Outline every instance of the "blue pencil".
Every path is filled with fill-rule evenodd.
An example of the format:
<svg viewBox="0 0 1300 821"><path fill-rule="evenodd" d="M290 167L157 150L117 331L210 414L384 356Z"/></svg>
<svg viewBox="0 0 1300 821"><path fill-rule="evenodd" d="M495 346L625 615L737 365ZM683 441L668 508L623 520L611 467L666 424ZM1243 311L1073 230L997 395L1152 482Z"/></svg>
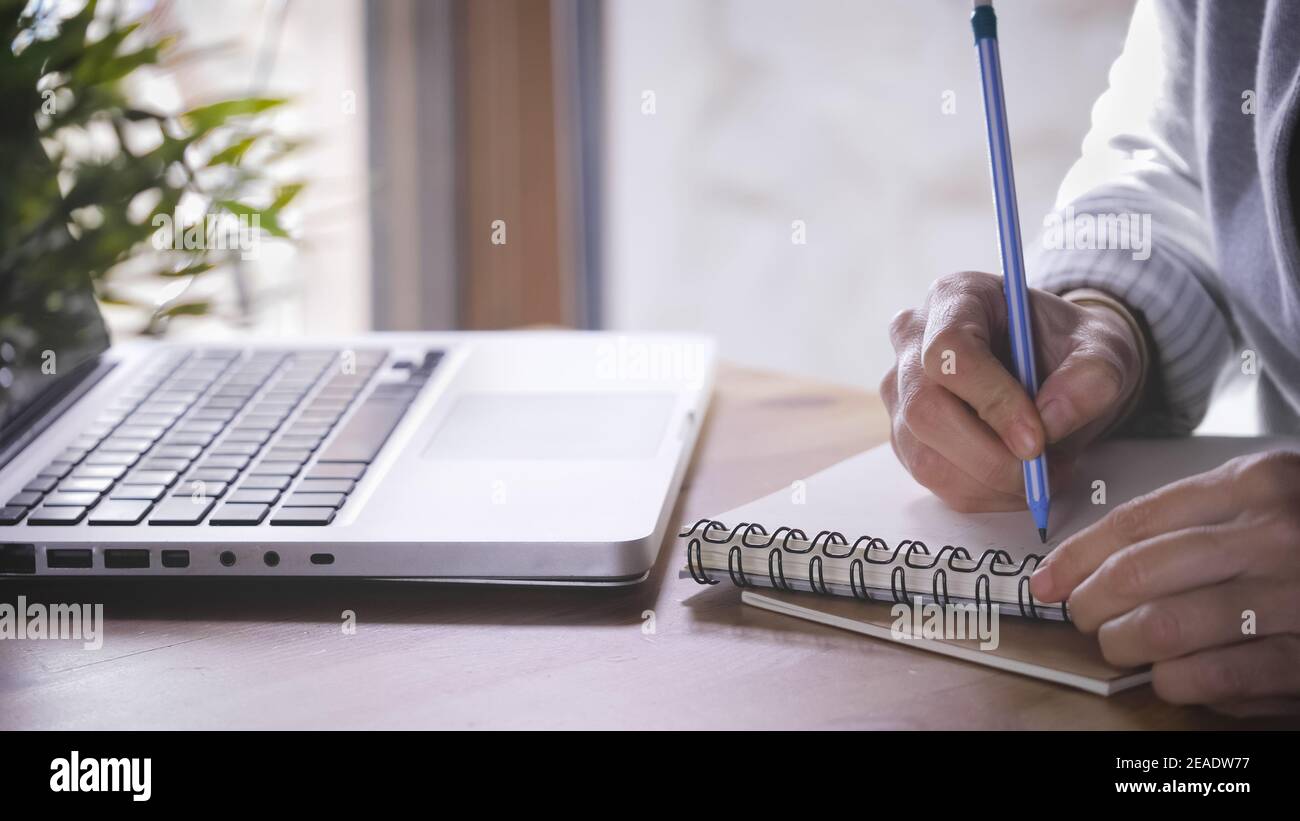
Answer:
<svg viewBox="0 0 1300 821"><path fill-rule="evenodd" d="M999 246L1010 335L1011 352L1017 377L1031 398L1035 397L1038 388L1030 311L1002 80L995 14L990 0L975 0L971 21L979 58L994 200L999 236ZM1042 542L1046 542L1050 500L1045 453L1022 464L1027 500Z"/></svg>

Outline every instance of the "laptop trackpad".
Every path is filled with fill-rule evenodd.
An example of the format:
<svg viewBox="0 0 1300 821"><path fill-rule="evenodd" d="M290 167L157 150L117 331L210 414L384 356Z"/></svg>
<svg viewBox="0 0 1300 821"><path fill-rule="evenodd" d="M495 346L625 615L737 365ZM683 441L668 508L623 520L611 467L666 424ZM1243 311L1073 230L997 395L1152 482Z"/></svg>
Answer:
<svg viewBox="0 0 1300 821"><path fill-rule="evenodd" d="M427 459L460 460L633 460L655 457L676 401L672 393L598 394L522 394L486 393L461 395L422 454Z"/></svg>

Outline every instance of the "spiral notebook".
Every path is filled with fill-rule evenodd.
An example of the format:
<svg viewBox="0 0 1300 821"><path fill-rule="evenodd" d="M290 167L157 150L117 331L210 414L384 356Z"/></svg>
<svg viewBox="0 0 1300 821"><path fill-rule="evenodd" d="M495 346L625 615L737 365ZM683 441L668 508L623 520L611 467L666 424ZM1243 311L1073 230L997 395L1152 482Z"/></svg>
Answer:
<svg viewBox="0 0 1300 821"><path fill-rule="evenodd" d="M1273 448L1300 449L1296 439L1237 437L1194 437L1171 439L1119 440L1102 443L1080 462L1069 490L1053 497L1048 545L1041 545L1028 512L959 514L946 507L902 469L888 444L862 453L782 490L718 516L692 523L679 534L686 550L689 573L701 585L728 581L742 587L765 587L894 602L971 603L1008 614L1044 619L1069 620L1066 605L1038 602L1029 592L1028 577L1048 550L1128 500L1176 480L1213 468L1236 456Z"/></svg>

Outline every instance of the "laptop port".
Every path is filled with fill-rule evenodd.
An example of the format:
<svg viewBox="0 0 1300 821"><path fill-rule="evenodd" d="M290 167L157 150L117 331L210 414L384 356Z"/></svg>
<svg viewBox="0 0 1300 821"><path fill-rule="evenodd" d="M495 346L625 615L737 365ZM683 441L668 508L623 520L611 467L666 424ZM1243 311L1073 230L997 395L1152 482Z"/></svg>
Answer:
<svg viewBox="0 0 1300 821"><path fill-rule="evenodd" d="M232 567L236 562L236 555L231 551L227 550L220 553L219 560L222 565L226 567Z"/></svg>
<svg viewBox="0 0 1300 821"><path fill-rule="evenodd" d="M265 565L273 568L278 566L280 562L280 557L277 551L272 550L265 553L263 557Z"/></svg>
<svg viewBox="0 0 1300 821"><path fill-rule="evenodd" d="M104 567L110 569L141 569L150 567L150 560L149 549L105 549L104 554Z"/></svg>
<svg viewBox="0 0 1300 821"><path fill-rule="evenodd" d="M310 556L310 562L315 565L330 565L334 563L335 555L328 553L315 553Z"/></svg>
<svg viewBox="0 0 1300 821"><path fill-rule="evenodd" d="M90 549L51 548L46 550L47 567L55 569L88 569L93 567L93 555Z"/></svg>
<svg viewBox="0 0 1300 821"><path fill-rule="evenodd" d="M34 544L14 544L0 544L0 573L23 574L34 574L36 570L36 553Z"/></svg>
<svg viewBox="0 0 1300 821"><path fill-rule="evenodd" d="M179 568L188 568L190 563L190 555L188 550L178 549L166 549L161 551L161 562L163 567L176 569Z"/></svg>

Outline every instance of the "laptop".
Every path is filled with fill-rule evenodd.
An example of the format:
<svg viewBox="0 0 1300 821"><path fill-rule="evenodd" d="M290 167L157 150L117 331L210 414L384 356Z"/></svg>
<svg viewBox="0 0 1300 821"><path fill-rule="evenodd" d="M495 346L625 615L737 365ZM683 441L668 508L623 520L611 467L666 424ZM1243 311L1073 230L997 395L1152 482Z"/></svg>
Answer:
<svg viewBox="0 0 1300 821"><path fill-rule="evenodd" d="M124 576L340 576L531 584L622 585L644 580L655 559L708 404L715 350L707 338L684 335L583 332L386 333L291 344L279 341L202 344L132 341L112 346L88 282L49 290L20 277L0 289L0 575L30 577Z"/></svg>

